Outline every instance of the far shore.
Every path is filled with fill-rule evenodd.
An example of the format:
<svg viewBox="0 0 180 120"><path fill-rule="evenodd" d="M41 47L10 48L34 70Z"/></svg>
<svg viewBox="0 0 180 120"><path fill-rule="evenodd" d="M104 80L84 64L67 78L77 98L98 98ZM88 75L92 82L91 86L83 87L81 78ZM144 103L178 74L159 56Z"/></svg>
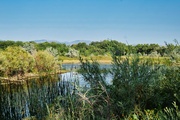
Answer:
<svg viewBox="0 0 180 120"><path fill-rule="evenodd" d="M64 64L79 64L81 62L78 60L65 60L61 63ZM99 62L101 64L111 64L112 62L112 60L97 60L97 62Z"/></svg>
<svg viewBox="0 0 180 120"><path fill-rule="evenodd" d="M154 62L152 63L159 64L170 64L171 62L170 63L170 58L168 57L154 57L144 56L140 56L140 59L143 60L143 59L146 60L151 60ZM85 60L89 60L91 63L91 59L95 60L100 64L112 64L113 61L111 57L107 56L97 56L90 58L91 57L86 57L82 58ZM62 64L80 64L80 63L79 59L75 58L70 58L64 57L62 60ZM174 65L179 66L180 66L180 63L177 63ZM122 56L123 59L127 57L126 56Z"/></svg>

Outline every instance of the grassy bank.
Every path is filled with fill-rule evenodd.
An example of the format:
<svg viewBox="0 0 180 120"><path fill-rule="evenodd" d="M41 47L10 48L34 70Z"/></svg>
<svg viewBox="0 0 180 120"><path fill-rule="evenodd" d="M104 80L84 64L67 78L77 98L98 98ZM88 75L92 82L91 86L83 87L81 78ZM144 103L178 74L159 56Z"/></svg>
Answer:
<svg viewBox="0 0 180 120"><path fill-rule="evenodd" d="M109 64L113 61L112 60L111 56L92 56L90 57L83 57L81 58L88 60L92 60L90 59L96 60L100 63L104 63ZM68 64L73 64L71 63L75 64L80 63L79 58L75 58L65 57L64 58L63 56L59 58L62 60L62 63L66 64L70 63Z"/></svg>
<svg viewBox="0 0 180 120"><path fill-rule="evenodd" d="M44 76L50 75L61 74L68 72L67 70L58 70L60 71L53 72L49 72L35 73L27 73L22 76L23 75L19 75L8 77L0 77L0 84L6 84L13 83L17 84L20 83L21 84L27 80L32 80L30 79L38 78Z"/></svg>
<svg viewBox="0 0 180 120"><path fill-rule="evenodd" d="M169 57L152 57L144 56L140 56L140 59L143 60L150 60L155 64L162 64L171 65L171 62ZM93 60L91 59L95 60L99 63L104 64L111 64L112 62L112 57L110 56L93 56L91 57L81 57L84 59L89 60ZM59 58L62 60L62 64L76 64L80 63L79 58L62 57L61 57ZM121 57L122 59L127 57L124 56Z"/></svg>

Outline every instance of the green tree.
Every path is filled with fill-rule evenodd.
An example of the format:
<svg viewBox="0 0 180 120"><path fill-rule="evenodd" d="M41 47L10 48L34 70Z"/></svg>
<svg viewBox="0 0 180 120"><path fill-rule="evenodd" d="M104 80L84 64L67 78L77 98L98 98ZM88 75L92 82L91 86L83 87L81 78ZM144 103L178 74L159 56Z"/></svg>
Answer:
<svg viewBox="0 0 180 120"><path fill-rule="evenodd" d="M69 49L68 48L66 45L67 44L63 44L54 42L45 42L37 44L36 45L36 49L39 50L46 50L46 48L52 47L53 49L57 49L58 53L58 55L65 55L65 53L67 53Z"/></svg>
<svg viewBox="0 0 180 120"><path fill-rule="evenodd" d="M12 47L10 46L6 48L4 52L1 53L3 57L2 56L2 61L1 65L3 69L6 76L11 75L11 76L17 74L24 74L25 72L29 72L33 70L34 62L34 60L32 56L22 48L20 47Z"/></svg>
<svg viewBox="0 0 180 120"><path fill-rule="evenodd" d="M87 51L88 51L89 47L86 43L82 42L80 43L71 45L71 47L79 51L80 55L87 56L89 55Z"/></svg>

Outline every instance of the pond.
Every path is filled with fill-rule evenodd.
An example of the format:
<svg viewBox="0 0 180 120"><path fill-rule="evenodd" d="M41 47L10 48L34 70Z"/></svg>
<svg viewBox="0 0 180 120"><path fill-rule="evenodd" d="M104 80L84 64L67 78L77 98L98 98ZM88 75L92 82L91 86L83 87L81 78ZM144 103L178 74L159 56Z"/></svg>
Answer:
<svg viewBox="0 0 180 120"><path fill-rule="evenodd" d="M84 86L88 87L88 85L83 79L82 75L78 74L79 73L72 71L74 72L63 73L65 74L53 75L44 77L36 78L28 78L25 82L24 84L6 84L0 85L0 120L12 120L10 119L16 120L20 120L20 119L32 116L36 116L37 118L42 119L43 116L47 115L48 109L48 105L52 104L54 99L58 96L65 96L69 90L70 91L71 91L75 89L73 84L77 84L83 87ZM73 65L62 65L67 69L71 69ZM107 76L107 81L109 81L110 83L111 76ZM79 68L79 65L74 65L73 67L77 69ZM111 66L106 65L109 67Z"/></svg>
<svg viewBox="0 0 180 120"><path fill-rule="evenodd" d="M60 95L63 95L64 93L62 86L59 81L61 80L59 79L54 79L59 77L51 76L47 76L45 77L47 78L43 77L36 79L26 80L26 82L22 85L23 84L16 85L18 84L9 84L1 85L0 88L0 120L7 120L12 119L19 120L23 118L31 116L35 116L39 117L39 118L43 116L47 113L46 109L47 105L53 102L54 98Z"/></svg>

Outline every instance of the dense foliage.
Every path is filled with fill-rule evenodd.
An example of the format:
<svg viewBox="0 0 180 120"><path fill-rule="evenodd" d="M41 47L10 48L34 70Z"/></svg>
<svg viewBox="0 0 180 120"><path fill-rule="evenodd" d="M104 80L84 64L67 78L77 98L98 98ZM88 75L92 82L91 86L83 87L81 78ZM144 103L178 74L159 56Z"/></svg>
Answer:
<svg viewBox="0 0 180 120"><path fill-rule="evenodd" d="M23 76L27 73L32 73L53 72L59 69L60 67L60 62L56 56L52 56L55 55L50 51L46 50L42 51L32 51L32 50L17 46L10 46L5 49L6 50L1 50L0 53L0 76L8 77L11 76Z"/></svg>
<svg viewBox="0 0 180 120"><path fill-rule="evenodd" d="M150 57L154 59L155 58L163 57L163 58L160 63L165 63L170 65L173 64L179 65L180 63L180 46L177 40L174 40L175 44L171 44L165 43L165 46L161 46L157 44L138 44L133 46L122 43L115 40L105 40L97 42L91 42L90 44L82 43L75 44L71 45L61 44L63 43L49 42L37 43L32 41L30 42L13 41L7 40L9 41L0 41L0 76L12 76L18 74L19 74L23 75L24 73L31 72L40 72L45 71L43 72L51 71L58 66L60 60L63 61L63 57L76 58L80 56L86 56L90 57L97 56L106 56L111 59L111 55L122 56L137 54L140 56L146 57L146 56ZM50 61L52 62L47 62Z"/></svg>
<svg viewBox="0 0 180 120"><path fill-rule="evenodd" d="M29 42L13 41L7 40L9 41L0 41L0 49L4 50L9 46L21 46L27 49L28 50L33 50L33 49L37 51L41 50L45 50L48 48L52 47L52 48L57 50L58 55L63 56L77 57L77 50L81 56L89 56L96 55L94 56L101 55L108 55L112 54L117 55L121 55L138 54L146 56L148 55L152 57L167 56L169 55L169 52L171 52L174 50L177 52L179 52L180 46L179 48L179 44L177 40L173 40L175 41L175 44L171 44L167 43L166 42L164 46L161 46L157 44L143 44L131 45L127 45L123 43L119 42L115 40L107 40L92 42L89 44L87 44L83 42L77 43L78 44L67 45L63 43L49 42L37 43L33 41ZM70 56L70 52L75 54L71 54Z"/></svg>
<svg viewBox="0 0 180 120"><path fill-rule="evenodd" d="M88 45L85 43L80 43L69 46L63 44L51 42L40 43L28 42L0 41L0 76L6 76L23 75L27 73L41 73L45 72L48 73L59 69L61 56L76 57L80 55L85 56L96 56L101 55L108 56L112 55L112 65L110 69L102 69L99 63L93 60L93 61L84 60L80 57L81 67L79 71L88 85L84 87L80 86L78 81L71 83L66 82L61 90L62 94L63 92L67 95L57 97L54 103L50 108L47 104L47 119L52 119L55 117L59 119L114 119L131 119L135 120L142 119L158 119L156 120L165 119L180 119L180 113L179 111L180 101L180 48L179 44L176 40L174 44L166 44L166 46L160 46L156 44L140 44L133 46L124 44L114 40L106 40L99 42L93 42ZM107 75L113 76L110 84L106 80ZM163 63L162 61L157 57L164 56ZM143 58L139 56L150 56ZM158 59L154 63L154 58Z"/></svg>
<svg viewBox="0 0 180 120"><path fill-rule="evenodd" d="M32 56L22 48L18 47L14 47L10 46L8 47L2 52L1 53L0 59L1 63L1 69L0 67L1 75L3 72L5 76L11 76L17 74L24 74L26 72L31 72L33 69L34 64L34 60Z"/></svg>
<svg viewBox="0 0 180 120"><path fill-rule="evenodd" d="M105 120L105 119L112 120L120 119L129 120L140 120L138 119L147 120L153 120L151 119L160 120L167 119L176 120L180 119L180 112L178 107L180 106L180 96L179 92L180 88L180 67L176 66L156 65L150 60L140 60L138 56L128 57L124 59L114 55L113 60L112 68L106 70L101 68L99 64L95 61L90 62L80 59L82 64L80 71L83 76L84 80L89 84L89 87L76 86L79 84L72 83L76 89L72 94L71 89L67 95L56 100L56 108L51 109L52 113L47 119L51 119L56 116L60 119L94 119L94 120L98 119ZM106 83L106 75L111 73L112 79L112 83ZM57 108L59 112L54 113L52 112L57 110Z"/></svg>

